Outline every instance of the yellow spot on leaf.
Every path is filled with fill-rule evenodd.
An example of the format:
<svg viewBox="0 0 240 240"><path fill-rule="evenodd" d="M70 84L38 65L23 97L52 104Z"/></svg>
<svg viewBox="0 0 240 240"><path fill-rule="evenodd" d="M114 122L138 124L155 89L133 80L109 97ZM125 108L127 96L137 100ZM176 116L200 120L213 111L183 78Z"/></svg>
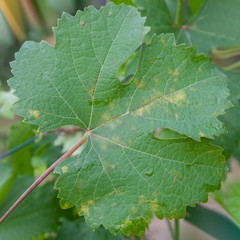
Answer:
<svg viewBox="0 0 240 240"><path fill-rule="evenodd" d="M200 72L200 73L204 71L201 69L203 68L199 67L198 72Z"/></svg>
<svg viewBox="0 0 240 240"><path fill-rule="evenodd" d="M82 204L81 209L81 211L85 214L89 215L90 211L89 210L89 206L85 204Z"/></svg>
<svg viewBox="0 0 240 240"><path fill-rule="evenodd" d="M40 116L40 112L37 110L29 110L29 113L37 120Z"/></svg>
<svg viewBox="0 0 240 240"><path fill-rule="evenodd" d="M62 168L62 172L65 173L69 172L68 171L68 167L67 166L63 166Z"/></svg>
<svg viewBox="0 0 240 240"><path fill-rule="evenodd" d="M138 211L136 207L132 207L132 211L133 213L137 213Z"/></svg>
<svg viewBox="0 0 240 240"><path fill-rule="evenodd" d="M172 95L168 96L167 96L164 98L165 100L175 104L177 105L181 105L182 102L186 102L187 95L186 94L183 90L179 90L178 92Z"/></svg>
<svg viewBox="0 0 240 240"><path fill-rule="evenodd" d="M109 107L112 111L116 105L117 100L115 99L109 103Z"/></svg>
<svg viewBox="0 0 240 240"><path fill-rule="evenodd" d="M93 205L94 203L94 201L93 200L89 200L88 203L88 205Z"/></svg>
<svg viewBox="0 0 240 240"><path fill-rule="evenodd" d="M170 68L166 69L168 70L168 74L171 75L173 74L173 72Z"/></svg>
<svg viewBox="0 0 240 240"><path fill-rule="evenodd" d="M138 203L140 204L144 203L144 197L146 196L143 195L141 195L137 198L139 199Z"/></svg>
<svg viewBox="0 0 240 240"><path fill-rule="evenodd" d="M176 121L177 120L179 119L179 115L177 114L175 114Z"/></svg>
<svg viewBox="0 0 240 240"><path fill-rule="evenodd" d="M154 98L159 97L163 95L163 92L155 88L153 88L154 97L153 95Z"/></svg>
<svg viewBox="0 0 240 240"><path fill-rule="evenodd" d="M154 77L154 79L153 79L155 83L159 83L160 81L159 77Z"/></svg>
<svg viewBox="0 0 240 240"><path fill-rule="evenodd" d="M146 83L143 81L141 81L138 85L138 86L139 89L143 89L145 87Z"/></svg>
<svg viewBox="0 0 240 240"><path fill-rule="evenodd" d="M140 108L140 109L136 111L138 117L142 117L143 109L144 108Z"/></svg>
<svg viewBox="0 0 240 240"><path fill-rule="evenodd" d="M178 68L176 68L173 73L174 76L180 76L180 74Z"/></svg>
<svg viewBox="0 0 240 240"><path fill-rule="evenodd" d="M136 78L135 77L134 81L133 81L136 86L138 86L140 82L140 80Z"/></svg>
<svg viewBox="0 0 240 240"><path fill-rule="evenodd" d="M161 42L164 46L166 44L166 40L162 39L161 38Z"/></svg>
<svg viewBox="0 0 240 240"><path fill-rule="evenodd" d="M201 137L205 137L205 134L203 132L199 132L199 134Z"/></svg>
<svg viewBox="0 0 240 240"><path fill-rule="evenodd" d="M105 113L101 115L101 119L103 119L105 121L109 121L111 119L111 115L109 113L105 112Z"/></svg>
<svg viewBox="0 0 240 240"><path fill-rule="evenodd" d="M70 208L70 204L68 203L66 203L62 206L61 207L62 209L66 209Z"/></svg>
<svg viewBox="0 0 240 240"><path fill-rule="evenodd" d="M190 87L190 91L192 92L196 92L196 89L192 87Z"/></svg>

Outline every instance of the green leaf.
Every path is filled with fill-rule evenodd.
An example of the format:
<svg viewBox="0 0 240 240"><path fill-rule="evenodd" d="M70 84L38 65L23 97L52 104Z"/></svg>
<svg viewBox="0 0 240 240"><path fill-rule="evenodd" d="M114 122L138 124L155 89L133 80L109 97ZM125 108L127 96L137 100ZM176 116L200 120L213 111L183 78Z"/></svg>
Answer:
<svg viewBox="0 0 240 240"><path fill-rule="evenodd" d="M199 1L188 1L188 7L196 9L200 9L195 17L187 20L181 28L174 25L173 18L169 18L169 11L166 7L164 1L153 0L150 2L141 0L137 0L136 3L143 16L147 16L147 23L151 28L150 36L155 33L160 34L164 32L174 32L178 43L183 42L188 45L196 45L198 48L198 52L203 52L209 55L213 49L220 47L230 47L240 44L240 27L239 14L240 2L233 0L227 1L221 0L215 1L211 0ZM220 117L219 119L223 121L229 133L220 136L213 142L224 148L224 153L227 158L232 154L237 147L239 142L240 127L239 122L239 99L240 101L239 89L240 73L232 73L224 71L224 72L229 78L229 87L231 91L231 95L229 99L232 101L235 107L228 110L226 115Z"/></svg>
<svg viewBox="0 0 240 240"><path fill-rule="evenodd" d="M78 11L74 18L69 15L64 13L58 27L54 30L56 38L56 44L55 48L50 46L45 42L38 43L30 42L26 42L16 56L16 60L11 64L15 77L8 82L16 90L15 94L21 99L15 106L15 111L17 114L25 117L25 122L32 123L39 125L40 131L47 131L65 125L76 125L86 129L88 127L93 128L105 121L101 117L96 124L97 118L92 119L93 107L96 104L101 106L101 112L94 110L95 115L102 113L109 108L109 104L113 97L118 92L118 87L122 87L116 77L116 73L122 63L127 60L141 43L145 33L144 21L133 7L121 5L117 6L110 4L98 11L93 7L86 8L85 12ZM113 116L121 114L120 109L114 109ZM25 81L25 86L17 84L20 82ZM104 90L104 96L100 93Z"/></svg>
<svg viewBox="0 0 240 240"><path fill-rule="evenodd" d="M218 47L227 47L237 45L240 43L240 33L239 29L240 27L239 14L240 2L235 0L228 0L230 1L220 0L216 1L212 0L205 0L202 4L202 1L189 1L189 7L193 9L193 12L200 8L200 9L194 18L191 18L186 21L183 26L177 26L170 14L170 11L164 1L155 0L151 0L151 2L143 0L136 0L135 2L142 15L147 17L147 25L151 27L149 37L155 33L158 34L169 32L174 32L178 43L183 42L189 45L197 45L199 53L203 52L207 55L210 55L210 51Z"/></svg>
<svg viewBox="0 0 240 240"><path fill-rule="evenodd" d="M32 146L28 145L16 152L10 156L9 155L8 161L12 163L15 175L20 174L25 174L32 175L33 173L33 169L31 163L31 159L32 155L31 151L31 147ZM8 145L9 149L11 149L28 140L32 137L35 136L36 126L31 125L23 123L18 123L13 125L12 124L9 134L8 141Z"/></svg>
<svg viewBox="0 0 240 240"><path fill-rule="evenodd" d="M77 240L81 239L82 240L121 240L128 239L127 237L122 234L115 236L103 228L101 227L96 231L92 231L86 224L83 219L79 219L72 221L63 218L61 221L62 222L62 226L59 231L58 235L57 240L67 240L65 239Z"/></svg>
<svg viewBox="0 0 240 240"><path fill-rule="evenodd" d="M120 229L127 234L132 233L138 235L142 235L152 216L152 210L160 219L165 216L181 218L185 216L186 205L194 206L196 201L207 202L207 191L219 188L220 179L224 176L225 171L223 166L225 165L224 159L220 154L222 149L209 145L209 141L205 140L201 143L197 143L190 139L168 140L158 140L151 134L146 135L142 134L129 145L114 140L107 136L100 136L92 134L87 146L79 156L69 158L57 167L55 172L62 175L55 186L60 189L59 197L62 198L61 203L62 208L68 208L73 206L77 206L79 215L84 215L87 222L91 228L95 229L101 224L112 232L117 233Z"/></svg>
<svg viewBox="0 0 240 240"><path fill-rule="evenodd" d="M135 4L136 4L139 11L141 12L142 16L147 16L146 23L146 25L151 27L150 31L147 36L147 38L151 38L152 35L156 33L157 34L173 32L174 33L179 31L175 27L175 23L173 18L172 17L167 5L165 1L153 0L149 1L143 0L135 0Z"/></svg>
<svg viewBox="0 0 240 240"><path fill-rule="evenodd" d="M218 202L230 215L239 225L240 227L240 211L239 213L240 205L240 200L239 202L240 196L240 183L239 181L235 181L233 182L229 182L224 184L222 189L214 193L215 198Z"/></svg>
<svg viewBox="0 0 240 240"><path fill-rule="evenodd" d="M44 233L49 233L57 230L58 224L58 220L60 213L60 209L58 206L58 202L56 198L56 191L53 190L53 186L51 183L47 183L34 191L9 217L5 222L0 225L0 239L9 240L15 239L20 240L30 240L34 238L39 236ZM0 214L2 215L11 205L34 180L32 177L23 176L19 176L16 180L8 196L0 208Z"/></svg>
<svg viewBox="0 0 240 240"><path fill-rule="evenodd" d="M202 205L198 205L194 208L188 208L187 211L187 217L184 219L189 222L205 232L211 235L214 239L223 240L229 239L234 240L238 240L240 235L240 228L230 219L224 215L218 213L207 208L200 206ZM235 211L239 212L239 206Z"/></svg>
<svg viewBox="0 0 240 240"><path fill-rule="evenodd" d="M221 122L217 119L231 103L226 99L228 92L226 85L226 77L215 68L210 59L202 55L198 55L195 47L187 48L183 45L176 46L173 34L154 36L149 44L142 44L146 31L144 21L134 7L110 4L98 11L92 7L88 8L83 12L77 12L75 17L65 14L55 30L56 46L51 48L46 42L37 43L29 42L24 44L12 65L14 76L9 82L20 100L15 104L15 112L24 117L25 122L37 124L42 132L66 125L76 125L87 131L89 136L87 145L80 155L67 159L55 171L61 175L56 187L60 189L61 208L77 207L79 215L84 215L89 226L94 229L98 228L101 224L115 234L121 230L127 234L142 235L152 216L152 210L160 219L165 216L181 218L185 216L186 205L194 206L196 201L207 201L207 192L218 189L225 174L225 161L221 154L222 149L209 144L210 140L203 139L200 143L201 137L212 138L216 135L225 132ZM118 78L118 70L140 46L140 54L136 73L131 82L123 85ZM167 128L193 138L177 139L156 139L152 132L159 127Z"/></svg>
<svg viewBox="0 0 240 240"><path fill-rule="evenodd" d="M12 166L8 163L4 162L0 162L0 205L6 196L9 190L10 185L11 187L12 177Z"/></svg>
<svg viewBox="0 0 240 240"><path fill-rule="evenodd" d="M185 25L179 32L178 38L180 42L197 45L199 52L203 52L208 55L210 55L210 51L218 47L225 47L232 46L240 44L240 34L239 27L240 29L239 13L240 3L239 1L231 0L227 1L223 0L213 1L215 0L206 0L203 4L197 15L187 23Z"/></svg>
<svg viewBox="0 0 240 240"><path fill-rule="evenodd" d="M56 146L54 145L54 141L56 141L57 137L58 136L54 133L48 133L47 135L37 140L31 147L32 156L31 161L32 165L34 169L34 175L39 176L59 158L62 156L62 145Z"/></svg>
<svg viewBox="0 0 240 240"><path fill-rule="evenodd" d="M228 78L229 86L231 94L229 98L234 105L234 108L229 109L226 111L226 115L220 116L219 119L224 122L224 124L228 131L228 133L219 136L214 139L213 143L220 146L224 148L224 155L228 158L232 155L237 148L238 148L240 139L240 120L239 122L240 116L240 74L238 73L226 72L225 70L225 74Z"/></svg>
<svg viewBox="0 0 240 240"><path fill-rule="evenodd" d="M134 2L134 0L109 0L112 2L117 5L124 3L124 4L129 5L136 6Z"/></svg>

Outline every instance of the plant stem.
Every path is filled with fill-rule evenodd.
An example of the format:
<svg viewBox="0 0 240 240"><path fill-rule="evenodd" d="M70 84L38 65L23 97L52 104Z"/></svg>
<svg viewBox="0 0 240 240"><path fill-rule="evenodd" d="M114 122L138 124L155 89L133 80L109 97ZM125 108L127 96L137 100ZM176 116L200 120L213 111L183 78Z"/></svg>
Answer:
<svg viewBox="0 0 240 240"><path fill-rule="evenodd" d="M179 240L180 238L180 233L179 224L179 220L177 219L175 219L175 235L174 240Z"/></svg>
<svg viewBox="0 0 240 240"><path fill-rule="evenodd" d="M58 165L65 159L69 157L88 139L88 132L86 132L82 138L67 152L54 163L32 184L19 198L12 206L4 215L0 220L0 224L4 222L6 219L14 210L32 191L55 169L57 165Z"/></svg>
<svg viewBox="0 0 240 240"><path fill-rule="evenodd" d="M171 233L172 238L173 240L175 236L172 225L169 219L166 217L166 219L170 233Z"/></svg>
<svg viewBox="0 0 240 240"><path fill-rule="evenodd" d="M177 26L181 26L182 25L182 21L183 9L183 0L178 0L177 3L178 3L177 10L177 19L176 20Z"/></svg>
<svg viewBox="0 0 240 240"><path fill-rule="evenodd" d="M29 139L23 143L14 148L7 152L1 155L0 154L0 159L2 159L14 153L23 148L32 143L38 138L39 138L40 135L36 135L38 136L35 136Z"/></svg>

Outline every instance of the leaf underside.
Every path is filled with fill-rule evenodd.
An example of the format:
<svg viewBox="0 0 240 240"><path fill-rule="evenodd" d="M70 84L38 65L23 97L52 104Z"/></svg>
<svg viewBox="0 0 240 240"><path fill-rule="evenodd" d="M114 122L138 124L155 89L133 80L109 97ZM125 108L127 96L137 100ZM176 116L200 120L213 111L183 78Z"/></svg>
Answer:
<svg viewBox="0 0 240 240"><path fill-rule="evenodd" d="M207 192L219 188L221 179L225 176L225 164L221 148L210 145L210 141L201 137L211 138L225 132L222 123L217 119L231 104L226 98L229 94L226 85L226 78L213 65L210 59L196 53L196 47L187 48L183 45L176 46L174 36L170 34L154 36L149 44L142 44L145 35L144 18L131 6L109 4L98 11L91 6L83 12L79 12L73 17L65 13L59 21L58 27L54 29L56 41L55 47L51 47L45 42L38 43L28 42L23 45L12 65L14 76L9 82L19 99L14 108L16 113L24 117L24 121L39 125L39 131L46 131L65 125L76 125L89 131L88 143L80 155L69 158L57 167L55 172L61 175L56 185L60 190L59 194L62 208L77 207L79 215L84 215L89 226L94 229L98 228L101 224L115 234L121 230L127 234L142 235L152 216L152 210L160 218L166 216L180 218L185 216L186 205L194 206L196 201L207 201ZM124 85L119 81L117 73L122 64L133 54L137 48L141 52L136 73L129 84ZM168 128L189 137L182 139L157 139L152 132L158 127Z"/></svg>

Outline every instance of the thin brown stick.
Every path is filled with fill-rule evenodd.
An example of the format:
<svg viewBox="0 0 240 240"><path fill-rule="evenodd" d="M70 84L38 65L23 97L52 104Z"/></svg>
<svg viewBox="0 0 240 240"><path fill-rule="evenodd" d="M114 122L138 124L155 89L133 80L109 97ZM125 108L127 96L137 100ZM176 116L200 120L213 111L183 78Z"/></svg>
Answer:
<svg viewBox="0 0 240 240"><path fill-rule="evenodd" d="M33 184L26 190L12 206L3 216L0 220L0 224L2 224L6 219L14 210L35 188L55 169L58 164L59 164L65 159L69 157L88 139L88 132L86 132L82 138L67 152L49 167Z"/></svg>

